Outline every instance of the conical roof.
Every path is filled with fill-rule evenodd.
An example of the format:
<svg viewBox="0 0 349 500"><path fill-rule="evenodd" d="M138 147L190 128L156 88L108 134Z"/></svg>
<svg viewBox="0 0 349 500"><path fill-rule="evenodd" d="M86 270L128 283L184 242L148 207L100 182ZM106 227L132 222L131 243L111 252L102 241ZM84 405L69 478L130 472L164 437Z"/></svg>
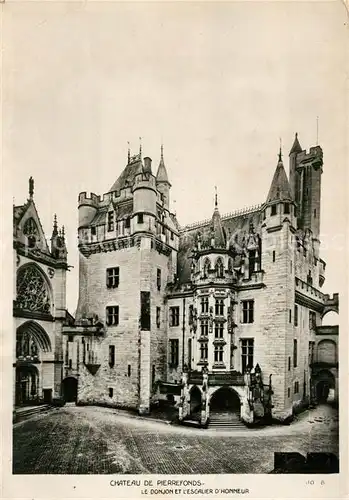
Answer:
<svg viewBox="0 0 349 500"><path fill-rule="evenodd" d="M161 146L161 157L159 165L156 176L156 181L159 182L165 182L169 183L167 171L164 163L163 152L163 146Z"/></svg>
<svg viewBox="0 0 349 500"><path fill-rule="evenodd" d="M294 142L292 147L290 151L290 156L293 153L298 153L302 151L302 149L299 142L298 138L298 134L296 132Z"/></svg>
<svg viewBox="0 0 349 500"><path fill-rule="evenodd" d="M225 247L226 243L225 234L222 226L221 217L218 209L217 198L217 194L216 196L215 207L212 218L212 228L214 240L214 246L217 247Z"/></svg>
<svg viewBox="0 0 349 500"><path fill-rule="evenodd" d="M286 174L280 154L279 157L279 161L276 168L271 185L268 195L267 199L267 203L275 201L280 201L285 200L292 201L291 190L290 185Z"/></svg>

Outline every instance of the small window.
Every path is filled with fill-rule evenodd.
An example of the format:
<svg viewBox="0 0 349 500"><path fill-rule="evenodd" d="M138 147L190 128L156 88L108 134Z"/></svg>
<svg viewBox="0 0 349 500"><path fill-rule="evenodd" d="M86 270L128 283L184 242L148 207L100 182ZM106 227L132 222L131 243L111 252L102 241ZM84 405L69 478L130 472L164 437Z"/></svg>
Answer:
<svg viewBox="0 0 349 500"><path fill-rule="evenodd" d="M69 359L69 369L72 369L72 359Z"/></svg>
<svg viewBox="0 0 349 500"><path fill-rule="evenodd" d="M208 319L203 319L202 321L201 319L200 326L201 336L203 337L207 337L208 335Z"/></svg>
<svg viewBox="0 0 349 500"><path fill-rule="evenodd" d="M297 366L297 359L298 355L297 348L297 341L298 340L294 339L293 352L293 362L295 369Z"/></svg>
<svg viewBox="0 0 349 500"><path fill-rule="evenodd" d="M176 367L178 366L179 358L179 340L177 339L172 339L169 341L170 345L170 364L172 367Z"/></svg>
<svg viewBox="0 0 349 500"><path fill-rule="evenodd" d="M144 220L143 217L143 213L139 213L137 216L137 221L139 224L143 224Z"/></svg>
<svg viewBox="0 0 349 500"><path fill-rule="evenodd" d="M73 342L74 338L73 335L69 335L68 337L68 341L71 342Z"/></svg>
<svg viewBox="0 0 349 500"><path fill-rule="evenodd" d="M96 228L97 227L93 226L91 228L91 235L94 236L96 235Z"/></svg>
<svg viewBox="0 0 349 500"><path fill-rule="evenodd" d="M156 307L156 324L157 328L160 328L160 311L161 311L160 307Z"/></svg>
<svg viewBox="0 0 349 500"><path fill-rule="evenodd" d="M246 373L247 369L251 370L253 367L254 359L254 339L242 339L241 342L241 355L242 369L242 373Z"/></svg>
<svg viewBox="0 0 349 500"><path fill-rule="evenodd" d="M293 310L289 309L289 323L293 322L292 321L292 311Z"/></svg>
<svg viewBox="0 0 349 500"><path fill-rule="evenodd" d="M272 256L273 262L275 262L275 252L274 250Z"/></svg>
<svg viewBox="0 0 349 500"><path fill-rule="evenodd" d="M221 345L215 345L214 352L214 362L217 363L223 363L223 346Z"/></svg>
<svg viewBox="0 0 349 500"><path fill-rule="evenodd" d="M208 313L209 309L209 300L208 296L205 296L201 297L201 312L204 314Z"/></svg>
<svg viewBox="0 0 349 500"><path fill-rule="evenodd" d="M224 300L222 299L216 299L215 304L215 315L218 316L223 316L224 314Z"/></svg>
<svg viewBox="0 0 349 500"><path fill-rule="evenodd" d="M119 306L110 306L106 308L106 313L107 319L106 317L107 323L107 325L110 326L112 325L115 326L119 324Z"/></svg>
<svg viewBox="0 0 349 500"><path fill-rule="evenodd" d="M294 310L294 326L298 326L298 307L299 306L295 305Z"/></svg>
<svg viewBox="0 0 349 500"><path fill-rule="evenodd" d="M170 235L170 239L173 240L174 240L174 234L171 230Z"/></svg>
<svg viewBox="0 0 349 500"><path fill-rule="evenodd" d="M254 301L252 300L246 300L241 302L242 306L242 323L253 323L254 321Z"/></svg>
<svg viewBox="0 0 349 500"><path fill-rule="evenodd" d="M107 228L108 232L114 231L114 213L115 212L112 211L108 212L108 219Z"/></svg>
<svg viewBox="0 0 349 500"><path fill-rule="evenodd" d="M109 365L111 368L115 366L115 347L114 345L110 345L109 348Z"/></svg>
<svg viewBox="0 0 349 500"><path fill-rule="evenodd" d="M161 288L161 269L157 269L157 287L159 291Z"/></svg>
<svg viewBox="0 0 349 500"><path fill-rule="evenodd" d="M288 360L288 371L292 370L291 369L291 358L289 355Z"/></svg>
<svg viewBox="0 0 349 500"><path fill-rule="evenodd" d="M131 366L132 365L128 364L128 369L127 374L129 378L131 375Z"/></svg>
<svg viewBox="0 0 349 500"><path fill-rule="evenodd" d="M285 214L289 214L290 212L290 204L288 203L284 203L284 212Z"/></svg>
<svg viewBox="0 0 349 500"><path fill-rule="evenodd" d="M297 394L299 393L299 383L297 380L294 384L294 393Z"/></svg>
<svg viewBox="0 0 349 500"><path fill-rule="evenodd" d="M287 391L288 397L289 399L290 397L290 389L289 387Z"/></svg>
<svg viewBox="0 0 349 500"><path fill-rule="evenodd" d="M277 205L272 205L271 210L271 216L276 215L277 213Z"/></svg>
<svg viewBox="0 0 349 500"><path fill-rule="evenodd" d="M206 362L208 358L208 342L201 342L200 345L200 361L202 362Z"/></svg>
<svg viewBox="0 0 349 500"><path fill-rule="evenodd" d="M119 283L119 267L115 267L113 268L109 268L106 270L107 286L109 288L114 288L118 287Z"/></svg>
<svg viewBox="0 0 349 500"><path fill-rule="evenodd" d="M153 386L155 382L156 368L154 363L152 366L152 384Z"/></svg>
<svg viewBox="0 0 349 500"><path fill-rule="evenodd" d="M316 218L316 213L317 215L316 210L316 209L314 209L314 218Z"/></svg>
<svg viewBox="0 0 349 500"><path fill-rule="evenodd" d="M219 338L217 339L223 338L224 329L224 325L223 322L216 322L215 325L215 338Z"/></svg>
<svg viewBox="0 0 349 500"><path fill-rule="evenodd" d="M125 220L125 228L130 228L130 217L127 217Z"/></svg>
<svg viewBox="0 0 349 500"><path fill-rule="evenodd" d="M175 307L170 307L170 327L179 326L179 306L173 306Z"/></svg>
<svg viewBox="0 0 349 500"><path fill-rule="evenodd" d="M110 388L108 389L109 393L109 397L112 398L113 396L113 388Z"/></svg>

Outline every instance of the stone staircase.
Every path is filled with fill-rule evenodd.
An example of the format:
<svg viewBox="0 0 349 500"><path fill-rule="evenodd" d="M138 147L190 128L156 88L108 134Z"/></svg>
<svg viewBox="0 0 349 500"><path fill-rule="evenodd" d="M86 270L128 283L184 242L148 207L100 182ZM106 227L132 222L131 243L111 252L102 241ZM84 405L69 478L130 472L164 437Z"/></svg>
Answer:
<svg viewBox="0 0 349 500"><path fill-rule="evenodd" d="M217 430L235 430L242 429L246 430L246 426L244 424L240 419L239 415L236 413L226 411L221 411L219 412L212 412L210 415L210 419L208 428L212 430L216 429Z"/></svg>
<svg viewBox="0 0 349 500"><path fill-rule="evenodd" d="M41 404L43 405L31 406L17 408L15 409L14 416L13 418L14 422L20 422L40 413L49 411L50 410L54 408L51 405L47 404Z"/></svg>

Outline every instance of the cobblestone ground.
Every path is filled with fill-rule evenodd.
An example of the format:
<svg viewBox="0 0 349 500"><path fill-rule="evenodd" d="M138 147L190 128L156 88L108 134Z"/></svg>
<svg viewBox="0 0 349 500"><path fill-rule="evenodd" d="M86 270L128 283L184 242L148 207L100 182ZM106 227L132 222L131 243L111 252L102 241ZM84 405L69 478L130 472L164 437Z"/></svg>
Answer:
<svg viewBox="0 0 349 500"><path fill-rule="evenodd" d="M327 406L321 406L312 411L303 413L289 426L276 426L258 430L220 431L186 428L129 416L122 412L107 408L66 406L14 425L13 436L13 473L18 474L87 474L152 473L168 474L213 473L269 473L273 468L274 451L297 452L304 454L311 452L330 452L338 454L338 412Z"/></svg>

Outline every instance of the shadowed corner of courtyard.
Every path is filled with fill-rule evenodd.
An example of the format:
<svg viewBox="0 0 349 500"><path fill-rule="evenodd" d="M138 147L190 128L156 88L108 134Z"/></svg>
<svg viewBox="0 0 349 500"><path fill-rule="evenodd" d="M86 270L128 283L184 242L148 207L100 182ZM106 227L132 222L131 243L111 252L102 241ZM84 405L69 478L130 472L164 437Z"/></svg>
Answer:
<svg viewBox="0 0 349 500"><path fill-rule="evenodd" d="M305 455L311 452L324 452L338 454L339 441L338 434L338 411L328 406L321 406L313 410L302 412L290 426L277 426L260 429L251 429L231 431L218 431L175 426L152 420L137 418L109 408L67 406L13 425L13 474L117 474L138 473L181 474L200 473L204 474L231 473L271 473L274 465L274 452L297 452Z"/></svg>

